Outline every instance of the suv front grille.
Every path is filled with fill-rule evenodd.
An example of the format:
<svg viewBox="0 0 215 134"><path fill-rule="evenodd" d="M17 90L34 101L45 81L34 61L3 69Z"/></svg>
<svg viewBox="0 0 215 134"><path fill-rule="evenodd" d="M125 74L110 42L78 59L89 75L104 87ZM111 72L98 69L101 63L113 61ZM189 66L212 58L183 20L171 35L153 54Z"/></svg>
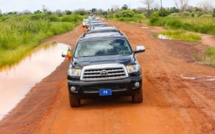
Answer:
<svg viewBox="0 0 215 134"><path fill-rule="evenodd" d="M104 80L116 79L120 79L128 77L127 71L126 70L124 66L125 65L119 64L103 64L101 65L93 65L84 67L83 70L81 78L81 80L85 81L89 81Z"/></svg>

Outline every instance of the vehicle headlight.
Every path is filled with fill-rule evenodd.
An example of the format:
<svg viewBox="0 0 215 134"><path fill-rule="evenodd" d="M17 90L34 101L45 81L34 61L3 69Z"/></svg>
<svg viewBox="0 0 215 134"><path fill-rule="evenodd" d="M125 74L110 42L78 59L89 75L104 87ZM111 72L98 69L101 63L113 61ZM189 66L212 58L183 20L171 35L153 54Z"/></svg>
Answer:
<svg viewBox="0 0 215 134"><path fill-rule="evenodd" d="M72 76L81 76L81 71L83 70L79 69L69 69L68 72L69 75Z"/></svg>
<svg viewBox="0 0 215 134"><path fill-rule="evenodd" d="M130 65L126 66L126 68L129 74L130 73L134 73L139 71L140 69L140 68L139 64L135 64L137 65Z"/></svg>

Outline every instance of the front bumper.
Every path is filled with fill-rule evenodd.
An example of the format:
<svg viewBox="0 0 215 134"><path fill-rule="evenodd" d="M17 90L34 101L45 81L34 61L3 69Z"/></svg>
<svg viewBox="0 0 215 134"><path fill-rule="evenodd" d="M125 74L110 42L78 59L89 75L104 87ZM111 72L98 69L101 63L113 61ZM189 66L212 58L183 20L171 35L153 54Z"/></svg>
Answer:
<svg viewBox="0 0 215 134"><path fill-rule="evenodd" d="M142 76L140 75L141 76L137 76L129 77L124 79L114 80L93 81L88 81L72 80L68 80L68 87L69 93L73 96L78 99L89 98L96 98L100 97L99 94L99 90L102 88L108 88L112 90L112 97L121 96L131 96L140 91L141 90L142 82ZM134 85L137 81L140 85L138 87ZM75 89L71 90L71 87L75 87Z"/></svg>

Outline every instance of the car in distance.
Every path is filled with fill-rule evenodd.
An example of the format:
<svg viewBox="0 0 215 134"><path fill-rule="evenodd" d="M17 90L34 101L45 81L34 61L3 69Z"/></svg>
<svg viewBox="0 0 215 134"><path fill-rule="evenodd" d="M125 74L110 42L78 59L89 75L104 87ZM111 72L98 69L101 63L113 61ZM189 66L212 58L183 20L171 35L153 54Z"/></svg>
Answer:
<svg viewBox="0 0 215 134"><path fill-rule="evenodd" d="M88 28L87 31L89 31L97 27L106 27L108 25L105 23L95 23L91 24Z"/></svg>
<svg viewBox="0 0 215 134"><path fill-rule="evenodd" d="M67 79L70 107L77 107L81 105L81 99L85 99L96 98L127 96L131 96L134 103L141 103L143 99L142 90L142 79L141 68L135 55L135 54L146 51L144 46L137 46L136 50L133 51L127 38L122 32L118 31L112 32L84 33L79 39L73 52L71 62L69 66ZM66 55L64 54L61 56L65 57Z"/></svg>
<svg viewBox="0 0 215 134"><path fill-rule="evenodd" d="M83 19L82 24L83 27L86 27L88 22L88 19Z"/></svg>
<svg viewBox="0 0 215 134"><path fill-rule="evenodd" d="M94 27L89 31L87 32L88 34L93 33L97 33L110 32L121 32L119 30L114 27L108 26L104 27Z"/></svg>

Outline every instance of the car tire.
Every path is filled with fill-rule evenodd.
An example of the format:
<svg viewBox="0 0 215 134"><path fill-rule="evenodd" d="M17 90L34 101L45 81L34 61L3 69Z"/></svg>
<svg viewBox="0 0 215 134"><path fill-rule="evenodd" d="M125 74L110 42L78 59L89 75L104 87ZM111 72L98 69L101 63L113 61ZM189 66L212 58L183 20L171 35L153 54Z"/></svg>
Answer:
<svg viewBox="0 0 215 134"><path fill-rule="evenodd" d="M74 98L69 92L69 98L70 106L73 107L79 107L81 103L80 104L80 99L78 99Z"/></svg>
<svg viewBox="0 0 215 134"><path fill-rule="evenodd" d="M140 103L144 100L143 99L142 89L140 89L140 91L136 93L136 94L132 96L132 102L135 103Z"/></svg>

